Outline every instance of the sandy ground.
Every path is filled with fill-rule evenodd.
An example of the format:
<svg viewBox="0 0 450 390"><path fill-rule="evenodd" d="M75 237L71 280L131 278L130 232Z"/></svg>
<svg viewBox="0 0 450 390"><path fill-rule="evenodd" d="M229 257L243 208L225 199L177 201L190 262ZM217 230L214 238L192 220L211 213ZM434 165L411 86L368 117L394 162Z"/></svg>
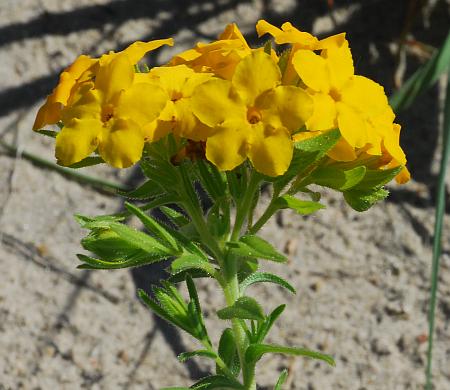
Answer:
<svg viewBox="0 0 450 390"><path fill-rule="evenodd" d="M402 188L393 186L390 200L361 215L349 209L338 194L324 193L327 209L305 219L285 211L263 229L264 236L289 255L289 266L264 265L286 277L299 291L294 297L276 288L251 288L261 301L269 301L269 309L286 301L290 304L270 339L275 342L318 349L336 356L337 368L307 360L271 356L263 359L258 374L260 387L270 389L279 370L287 366L290 373L286 389L398 390L423 388L427 333L427 308L433 224L433 196L435 185L442 88L436 87L398 119L404 124L404 143L415 180ZM84 233L71 217L75 213L91 215L119 211L121 201L22 159L0 154L0 385L0 389L156 389L171 385L188 385L211 368L201 360L183 366L176 359L176 354L196 347L190 339L152 316L135 297L136 287L148 287L160 274L153 268L107 272L76 271L79 242ZM31 133L35 111L54 84L59 71L81 53L95 54L123 47L132 40L175 36L178 51L200 40L212 39L227 22L235 21L254 39L254 22L263 17L276 24L290 19L301 28L322 35L348 30L358 72L374 77L391 91L396 61L395 50L407 12L407 1L336 1L331 14L325 0L220 1L216 2L121 0L1 0L0 11L0 135L21 149L52 160L52 141ZM434 364L435 389L450 389L450 218L445 219ZM449 24L448 1L431 1L413 25L411 37L432 45L441 44ZM217 322L215 312L224 302L213 282L203 281L200 292L210 326ZM103 167L86 172L125 183L136 182L136 170L116 172ZM407 75L419 64L416 55L408 52L405 57ZM174 51L166 48L149 61L164 62ZM216 342L219 332L211 332Z"/></svg>

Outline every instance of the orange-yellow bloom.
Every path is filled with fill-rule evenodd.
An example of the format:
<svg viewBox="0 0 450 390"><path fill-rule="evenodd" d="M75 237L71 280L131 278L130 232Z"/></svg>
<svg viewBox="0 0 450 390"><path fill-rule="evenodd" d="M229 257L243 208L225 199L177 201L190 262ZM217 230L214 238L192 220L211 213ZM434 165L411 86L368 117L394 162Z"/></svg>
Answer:
<svg viewBox="0 0 450 390"><path fill-rule="evenodd" d="M219 37L219 40L207 44L203 43L199 43L193 48L176 55L169 64L174 65L184 64L192 68L197 72L204 72L213 73L218 76L230 80L232 77L237 64L246 56L253 52L235 23L228 25Z"/></svg>
<svg viewBox="0 0 450 390"><path fill-rule="evenodd" d="M74 63L64 70L60 76L59 82L57 86L49 96L44 104L39 110L33 126L33 130L38 130L49 124L55 124L61 120L61 111L67 105L70 98L75 92L79 88L86 82L90 82L95 78L100 66L103 66L110 62L118 55L126 55L131 63L134 65L148 52L156 49L164 45L173 45L173 39L167 39L157 40L146 42L135 42L119 53L111 52L99 58L91 58L85 55L82 55L76 59Z"/></svg>
<svg viewBox="0 0 450 390"><path fill-rule="evenodd" d="M78 88L70 100L68 105L62 112L62 118L64 126L56 139L56 157L61 165L70 165L80 161L96 150L107 163L118 168L128 167L137 162L141 157L144 144L144 134L143 127L155 119L163 108L166 102L165 92L156 84L142 82L141 77L136 80L133 65L127 55L122 54L102 63L102 59L94 82L88 82Z"/></svg>
<svg viewBox="0 0 450 390"><path fill-rule="evenodd" d="M292 159L293 145L291 134L302 126L312 113L312 100L302 89L292 86L281 86L281 73L275 61L263 51L254 51L239 63L231 80L213 79L202 84L197 88L192 98L192 107L195 114L203 123L214 128L214 133L206 140L206 158L223 170L231 170L240 164L248 157L258 172L271 176L282 175L287 169Z"/></svg>
<svg viewBox="0 0 450 390"><path fill-rule="evenodd" d="M195 141L206 140L206 137L211 133L211 128L202 123L198 119L193 113L191 107L191 99L196 87L210 79L213 75L209 73L197 73L193 70L185 65L178 65L170 67L160 67L154 68L146 75L149 80L156 80L166 94L166 98L167 102L163 110L158 118L144 128L146 140L151 141L156 141L171 132L178 137L184 137Z"/></svg>

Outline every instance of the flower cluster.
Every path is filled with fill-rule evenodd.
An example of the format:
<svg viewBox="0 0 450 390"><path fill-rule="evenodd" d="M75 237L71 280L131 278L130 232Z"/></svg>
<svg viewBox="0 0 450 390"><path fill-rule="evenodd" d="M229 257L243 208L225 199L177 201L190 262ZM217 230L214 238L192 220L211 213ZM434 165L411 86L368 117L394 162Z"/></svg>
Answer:
<svg viewBox="0 0 450 390"><path fill-rule="evenodd" d="M261 19L256 26L258 36L270 34L277 44L289 44L289 48L280 55L269 45L252 49L235 24L229 24L216 42L199 43L193 48L176 55L166 65L141 72L138 63L145 54L164 45L173 45L172 39L134 43L121 52L105 54L99 58L81 56L61 74L59 83L38 113L33 130L39 130L49 123L63 126L56 139L56 158L60 164L70 166L97 152L104 161L117 168L129 167L141 159L145 142L155 142L171 133L182 145L196 143L205 148L205 158L222 170L231 170L248 159L257 171L268 176L284 175L291 163L295 142L320 135L327 131L338 128L342 137L328 153L328 164L374 160L378 169L403 167L396 179L400 184L409 180L405 155L399 144L400 126L394 123L394 115L382 87L368 78L354 74L353 58L345 34L338 34L321 40L286 23L278 28Z"/></svg>

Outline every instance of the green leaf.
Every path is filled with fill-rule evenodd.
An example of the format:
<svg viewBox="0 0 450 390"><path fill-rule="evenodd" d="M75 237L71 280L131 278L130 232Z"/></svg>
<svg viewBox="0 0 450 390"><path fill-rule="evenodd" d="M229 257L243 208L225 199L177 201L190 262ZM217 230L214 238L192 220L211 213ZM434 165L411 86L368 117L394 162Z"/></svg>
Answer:
<svg viewBox="0 0 450 390"><path fill-rule="evenodd" d="M210 209L207 215L207 226L213 236L220 239L229 233L230 227L230 217L228 207L228 200L224 197L216 200L215 204ZM227 211L226 213L222 212L224 207Z"/></svg>
<svg viewBox="0 0 450 390"><path fill-rule="evenodd" d="M295 211L299 214L304 215L308 215L326 207L318 202L312 201L307 201L298 199L290 195L283 195L275 200L273 206L276 210L289 208Z"/></svg>
<svg viewBox="0 0 450 390"><path fill-rule="evenodd" d="M185 352L178 355L178 360L182 363L183 363L192 358L196 356L205 357L210 358L216 360L217 356L214 352L206 350L197 350L195 351L189 352Z"/></svg>
<svg viewBox="0 0 450 390"><path fill-rule="evenodd" d="M220 339L218 349L218 353L220 357L235 377L239 374L240 370L240 364L238 352L237 347L235 341L233 330L230 328L226 328L223 332ZM220 367L216 366L217 373L222 374Z"/></svg>
<svg viewBox="0 0 450 390"><path fill-rule="evenodd" d="M220 390L233 389L239 389L244 390L244 388L238 381L234 381L227 377L220 375L216 375L212 376L209 376L202 379L190 387L190 389L197 390L222 389Z"/></svg>
<svg viewBox="0 0 450 390"><path fill-rule="evenodd" d="M231 319L235 318L242 319L264 320L264 313L261 307L256 300L250 297L245 296L237 299L235 303L231 306L222 309L217 311L218 317L223 320Z"/></svg>
<svg viewBox="0 0 450 390"><path fill-rule="evenodd" d="M125 207L132 213L139 218L144 225L148 231L152 233L164 243L173 249L173 255L181 253L181 248L177 241L166 229L153 218L149 215L145 214L142 210L131 204L125 201Z"/></svg>
<svg viewBox="0 0 450 390"><path fill-rule="evenodd" d="M278 262L283 262L288 261L286 257L278 252L272 245L263 239L257 236L251 235L246 235L241 237L239 241L230 242L226 243L226 244L234 254L243 257L257 258L275 261Z"/></svg>
<svg viewBox="0 0 450 390"><path fill-rule="evenodd" d="M278 62L278 66L282 75L284 75L284 73L286 69L291 52L291 50L290 49L282 52L279 58Z"/></svg>
<svg viewBox="0 0 450 390"><path fill-rule="evenodd" d="M264 52L269 55L271 55L272 49L272 44L271 40L268 40L264 45Z"/></svg>
<svg viewBox="0 0 450 390"><path fill-rule="evenodd" d="M287 305L283 304L274 309L261 325L258 330L256 339L255 343L257 344L262 343L272 327L275 322L280 316L283 312L285 310L286 306Z"/></svg>
<svg viewBox="0 0 450 390"><path fill-rule="evenodd" d="M355 168L347 170L343 170L338 168L330 167L320 167L313 172L307 180L310 182L337 190L344 191L356 186L356 185L362 181L365 176L366 170L365 166L360 166Z"/></svg>
<svg viewBox="0 0 450 390"><path fill-rule="evenodd" d="M308 139L294 143L295 151L295 160L290 164L295 166L295 173L302 173L309 169L311 165L323 158L330 149L333 148L341 137L339 129L334 129Z"/></svg>
<svg viewBox="0 0 450 390"><path fill-rule="evenodd" d="M431 282L430 294L429 311L428 315L429 323L428 331L429 333L427 353L426 376L426 390L432 390L432 365L435 325L436 310L438 286L439 282L440 260L442 249L442 231L444 220L446 213L446 200L447 196L446 185L446 180L448 168L448 163L450 155L450 76L447 81L444 115L442 142L442 153L437 188L437 196L435 212L433 247L430 282Z"/></svg>
<svg viewBox="0 0 450 390"><path fill-rule="evenodd" d="M255 272L259 269L259 264L257 259L253 258L242 258L237 261L239 261L238 268L238 281L241 282L251 274Z"/></svg>
<svg viewBox="0 0 450 390"><path fill-rule="evenodd" d="M163 319L175 325L177 325L177 321L172 318L166 311L155 302L151 299L145 291L141 289L138 289L138 295L139 297L145 305L149 307L153 312Z"/></svg>
<svg viewBox="0 0 450 390"><path fill-rule="evenodd" d="M118 194L126 198L131 199L135 199L144 200L149 199L163 195L165 193L163 189L157 184L152 180L148 180L142 184L142 185L135 189L130 191L118 191Z"/></svg>
<svg viewBox="0 0 450 390"><path fill-rule="evenodd" d="M358 183L353 189L360 190L372 190L383 186L391 181L401 171L402 167L392 168L394 169L380 170L367 170L363 180Z"/></svg>
<svg viewBox="0 0 450 390"><path fill-rule="evenodd" d="M200 159L196 162L199 173L199 177L202 185L213 200L221 199L226 193L226 183L225 174L220 172L215 166L208 161Z"/></svg>
<svg viewBox="0 0 450 390"><path fill-rule="evenodd" d="M209 275L215 275L215 269L213 265L203 258L191 253L184 253L173 261L170 268L172 274L176 274L190 269L199 269L205 271Z"/></svg>
<svg viewBox="0 0 450 390"><path fill-rule="evenodd" d="M109 227L108 222L118 222L122 221L126 218L122 216L106 215L99 216L93 217L89 217L78 214L74 215L75 220L79 223L81 227L87 229L91 229L99 227Z"/></svg>
<svg viewBox="0 0 450 390"><path fill-rule="evenodd" d="M240 283L240 287L241 293L245 292L246 288L251 285L255 283L269 282L280 285L280 286L285 288L294 294L297 292L292 285L282 278L276 275L270 273L256 272L247 277L247 278Z"/></svg>
<svg viewBox="0 0 450 390"><path fill-rule="evenodd" d="M39 130L38 133L55 139L59 132L50 130L48 130L42 129L44 130Z"/></svg>
<svg viewBox="0 0 450 390"><path fill-rule="evenodd" d="M279 377L275 386L274 385L274 390L282 390L282 386L285 382L288 376L288 370L286 369L284 369L281 373Z"/></svg>
<svg viewBox="0 0 450 390"><path fill-rule="evenodd" d="M192 388L186 387L165 387L160 390L189 390Z"/></svg>
<svg viewBox="0 0 450 390"><path fill-rule="evenodd" d="M159 208L176 226L181 227L186 225L191 222L190 221L185 215L170 207L163 206Z"/></svg>
<svg viewBox="0 0 450 390"><path fill-rule="evenodd" d="M274 180L274 190L281 191L294 177L298 175L302 176L324 157L329 150L336 144L340 137L340 133L338 129L334 129L312 138L307 139L303 141L297 142L293 145L295 146L290 166L287 172Z"/></svg>
<svg viewBox="0 0 450 390"><path fill-rule="evenodd" d="M69 168L76 169L92 166L100 164L106 162L100 157L95 157L91 156L93 157L87 157L82 160L78 162L68 166Z"/></svg>
<svg viewBox="0 0 450 390"><path fill-rule="evenodd" d="M188 275L186 278L186 282L189 294L190 299L190 303L192 303L194 309L194 313L191 313L191 318L194 328L197 328L197 333L200 339L206 342L210 345L212 345L207 332L206 327L204 323L203 315L200 304L197 291L192 277Z"/></svg>
<svg viewBox="0 0 450 390"><path fill-rule="evenodd" d="M329 355L319 352L313 351L303 348L297 348L274 345L262 344L253 344L248 347L246 351L245 358L248 363L253 363L259 360L264 354L269 353L278 353L297 356L303 356L324 361L325 362L332 366L335 366L335 362L333 358Z"/></svg>
<svg viewBox="0 0 450 390"><path fill-rule="evenodd" d="M193 278L209 278L212 276L211 275L203 270L199 269L190 268L190 269L182 271L179 272L168 277L168 281L175 284L178 283L185 281L188 275L189 275Z"/></svg>
<svg viewBox="0 0 450 390"><path fill-rule="evenodd" d="M76 267L79 269L118 269L136 267L151 264L166 259L164 258L156 257L151 255L135 254L124 260L108 261L94 258L81 254L77 254L77 258L84 263Z"/></svg>
<svg viewBox="0 0 450 390"><path fill-rule="evenodd" d="M347 203L355 210L360 212L368 210L371 207L378 201L385 199L390 192L383 188L371 190L354 190L354 189L344 192L344 197Z"/></svg>
<svg viewBox="0 0 450 390"><path fill-rule="evenodd" d="M433 85L438 80L440 76L448 70L450 65L450 33L448 33L446 40L439 50L434 53L431 59L416 71L389 100L389 102L395 112L398 112L409 107L414 102L417 97Z"/></svg>
<svg viewBox="0 0 450 390"><path fill-rule="evenodd" d="M152 237L144 233L131 228L123 224L115 222L109 222L107 226L96 228L86 237L82 240L82 244L85 249L97 254L109 260L119 259L123 257L127 257L129 253L132 249L143 251L149 254L163 255L168 256L172 255L172 250L166 247Z"/></svg>

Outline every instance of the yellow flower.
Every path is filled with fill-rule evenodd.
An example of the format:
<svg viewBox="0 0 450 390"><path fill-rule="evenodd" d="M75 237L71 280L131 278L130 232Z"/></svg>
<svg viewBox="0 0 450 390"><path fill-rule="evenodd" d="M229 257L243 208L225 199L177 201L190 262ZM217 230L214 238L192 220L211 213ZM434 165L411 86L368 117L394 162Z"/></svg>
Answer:
<svg viewBox="0 0 450 390"><path fill-rule="evenodd" d="M111 52L99 58L91 58L85 55L79 56L74 63L64 70L60 76L59 82L57 86L49 96L43 106L39 109L33 126L33 130L38 130L49 124L54 124L61 120L61 111L68 103L72 95L86 82L93 80L98 72L99 66L103 66L112 61L119 54L128 56L130 62L134 65L148 52L156 49L164 45L173 45L173 39L163 39L146 42L135 42L121 52L117 53Z"/></svg>
<svg viewBox="0 0 450 390"><path fill-rule="evenodd" d="M33 130L38 130L48 124L55 124L60 120L62 107L66 105L71 93L71 90L80 78L82 74L94 65L98 61L85 55L81 55L68 67L61 73L58 85L48 97L43 106L39 109L33 126Z"/></svg>
<svg viewBox="0 0 450 390"><path fill-rule="evenodd" d="M177 65L179 66L153 68L146 76L151 80L156 79L166 94L166 105L158 118L144 128L146 140L151 141L155 141L172 132L178 137L182 137L197 141L204 140L211 133L211 128L202 123L198 119L193 113L191 107L191 98L196 87L211 78L213 74L205 73L197 73L193 70L185 65Z"/></svg>
<svg viewBox="0 0 450 390"><path fill-rule="evenodd" d="M166 103L166 97L164 91L154 83L143 83L141 78L136 78L133 65L127 55L123 54L114 56L111 60L101 61L94 82L87 82L79 88L70 99L70 104L62 112L62 118L64 126L56 139L56 157L61 165L70 165L80 161L96 150L107 163L118 168L128 167L135 163L141 158L144 142L144 136L143 127L157 117Z"/></svg>
<svg viewBox="0 0 450 390"><path fill-rule="evenodd" d="M194 113L203 123L214 128L214 133L206 140L206 158L222 170L231 170L249 158L257 171L270 176L282 175L288 168L292 158L293 146L291 134L302 126L312 113L312 100L302 89L292 86L280 86L281 80L280 71L275 61L262 51L254 51L237 65L231 81L216 78L200 85L196 90L191 100Z"/></svg>
<svg viewBox="0 0 450 390"><path fill-rule="evenodd" d="M213 73L222 78L230 80L238 63L245 57L253 52L235 23L228 25L219 37L219 40L207 44L203 43L198 43L195 47L177 55L170 61L169 65L175 65L184 64L192 68L197 72L206 72Z"/></svg>
<svg viewBox="0 0 450 390"><path fill-rule="evenodd" d="M399 144L401 126L394 123L391 132L387 133L383 140L383 157L390 161L384 166L385 169L398 167L402 165L402 169L395 179L399 184L403 184L409 181L411 176L409 171L406 167L406 156Z"/></svg>
<svg viewBox="0 0 450 390"><path fill-rule="evenodd" d="M354 148L366 148L368 153L374 155L381 155L381 142L385 135L391 133L394 114L388 103L387 98L382 87L373 81L362 76L355 76L352 57L346 40L341 46L323 49L319 55L310 50L297 50L292 58L293 65L302 82L306 85L314 101L314 113L307 123L308 130L312 131L325 130L337 127L340 129L343 140L334 152L333 159L348 161L355 159Z"/></svg>
<svg viewBox="0 0 450 390"><path fill-rule="evenodd" d="M286 68L283 75L283 84L287 85L294 84L298 81L298 77L293 67L292 59L297 50L305 49L310 50L319 50L342 46L346 40L345 39L345 33L337 34L321 40L306 32L301 31L296 28L289 22L284 23L281 27L281 29L271 24L264 20L259 20L256 25L258 37L268 34L273 36L277 44L291 44L292 46L290 50Z"/></svg>

